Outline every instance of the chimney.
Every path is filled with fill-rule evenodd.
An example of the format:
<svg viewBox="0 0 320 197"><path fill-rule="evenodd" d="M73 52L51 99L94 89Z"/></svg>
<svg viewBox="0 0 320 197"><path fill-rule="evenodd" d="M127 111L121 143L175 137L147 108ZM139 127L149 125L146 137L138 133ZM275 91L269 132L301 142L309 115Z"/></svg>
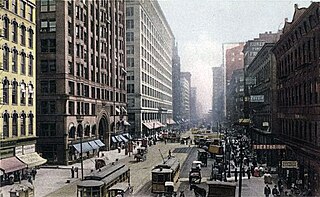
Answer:
<svg viewBox="0 0 320 197"><path fill-rule="evenodd" d="M285 18L285 22L288 22L288 18Z"/></svg>
<svg viewBox="0 0 320 197"><path fill-rule="evenodd" d="M294 8L297 9L298 9L298 4L294 4Z"/></svg>
<svg viewBox="0 0 320 197"><path fill-rule="evenodd" d="M272 31L269 31L269 34L272 34Z"/></svg>

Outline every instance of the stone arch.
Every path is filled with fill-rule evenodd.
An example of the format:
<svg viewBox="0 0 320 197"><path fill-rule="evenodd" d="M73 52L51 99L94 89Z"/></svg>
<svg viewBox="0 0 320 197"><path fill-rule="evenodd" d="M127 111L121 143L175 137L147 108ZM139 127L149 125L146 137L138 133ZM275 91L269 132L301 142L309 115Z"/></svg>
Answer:
<svg viewBox="0 0 320 197"><path fill-rule="evenodd" d="M110 147L110 120L108 112L102 109L98 116L97 121L97 129L96 133L99 139L106 145L105 147L108 151Z"/></svg>
<svg viewBox="0 0 320 197"><path fill-rule="evenodd" d="M76 128L74 124L75 123L70 123L68 128L68 132L69 138L75 138L75 132Z"/></svg>

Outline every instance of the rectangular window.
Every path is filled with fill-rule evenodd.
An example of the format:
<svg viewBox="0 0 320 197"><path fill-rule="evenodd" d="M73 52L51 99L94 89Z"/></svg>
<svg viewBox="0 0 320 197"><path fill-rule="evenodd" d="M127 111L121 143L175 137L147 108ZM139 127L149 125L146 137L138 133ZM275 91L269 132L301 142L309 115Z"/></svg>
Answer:
<svg viewBox="0 0 320 197"><path fill-rule="evenodd" d="M127 52L126 50L127 54L134 54L134 45L128 45L127 48Z"/></svg>
<svg viewBox="0 0 320 197"><path fill-rule="evenodd" d="M32 6L28 6L28 20L32 22L33 20L33 7Z"/></svg>
<svg viewBox="0 0 320 197"><path fill-rule="evenodd" d="M40 32L56 32L56 20L54 19L44 19L46 20L41 20L40 27Z"/></svg>
<svg viewBox="0 0 320 197"><path fill-rule="evenodd" d="M13 72L17 72L17 64L18 52L17 51L13 51L12 60L12 70Z"/></svg>
<svg viewBox="0 0 320 197"><path fill-rule="evenodd" d="M52 72L56 72L56 60L41 60L40 65L40 69L41 73Z"/></svg>
<svg viewBox="0 0 320 197"><path fill-rule="evenodd" d="M55 11L56 7L56 3L55 0L41 0L40 7L40 11L43 12L50 12Z"/></svg>
<svg viewBox="0 0 320 197"><path fill-rule="evenodd" d="M134 20L126 20L126 29L133 29L134 27Z"/></svg>
<svg viewBox="0 0 320 197"><path fill-rule="evenodd" d="M127 42L131 42L134 41L134 32L127 32L126 35L126 40Z"/></svg>
<svg viewBox="0 0 320 197"><path fill-rule="evenodd" d="M29 35L28 40L29 48L33 48L33 34L34 34L32 29L29 29Z"/></svg>
<svg viewBox="0 0 320 197"><path fill-rule="evenodd" d="M69 101L68 104L69 102L68 108L68 112L70 115L74 115L75 113L75 105L73 101Z"/></svg>
<svg viewBox="0 0 320 197"><path fill-rule="evenodd" d="M25 18L26 14L26 3L24 1L20 0L20 15Z"/></svg>
<svg viewBox="0 0 320 197"><path fill-rule="evenodd" d="M69 95L74 95L75 91L74 84L75 83L70 81L68 82L69 88Z"/></svg>
<svg viewBox="0 0 320 197"><path fill-rule="evenodd" d="M29 57L28 71L28 75L30 76L33 76L33 57L31 54Z"/></svg>
<svg viewBox="0 0 320 197"><path fill-rule="evenodd" d="M12 11L17 14L18 10L17 4L17 0L12 0Z"/></svg>
<svg viewBox="0 0 320 197"><path fill-rule="evenodd" d="M13 42L18 42L18 24L15 22L13 22L13 23L12 27L13 25L12 30L12 38Z"/></svg>
<svg viewBox="0 0 320 197"><path fill-rule="evenodd" d="M56 39L42 39L41 42L41 52L56 52Z"/></svg>
<svg viewBox="0 0 320 197"><path fill-rule="evenodd" d="M20 33L21 37L21 45L25 46L26 42L26 28L23 26L21 26L21 35Z"/></svg>
<svg viewBox="0 0 320 197"><path fill-rule="evenodd" d="M126 16L133 16L134 14L134 8L132 7L127 7L126 12Z"/></svg>
<svg viewBox="0 0 320 197"><path fill-rule="evenodd" d="M21 74L24 74L22 75L26 74L26 58L25 54L22 54L21 57Z"/></svg>

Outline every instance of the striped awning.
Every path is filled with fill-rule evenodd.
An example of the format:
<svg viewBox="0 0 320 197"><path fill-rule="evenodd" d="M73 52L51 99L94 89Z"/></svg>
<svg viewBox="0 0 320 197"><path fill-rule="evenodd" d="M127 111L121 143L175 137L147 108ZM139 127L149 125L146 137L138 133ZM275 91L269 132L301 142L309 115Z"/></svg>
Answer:
<svg viewBox="0 0 320 197"><path fill-rule="evenodd" d="M38 166L39 166L47 162L47 160L41 157L38 153L34 152L32 153L27 154L23 155L20 155L16 157L28 166L28 168L32 168Z"/></svg>

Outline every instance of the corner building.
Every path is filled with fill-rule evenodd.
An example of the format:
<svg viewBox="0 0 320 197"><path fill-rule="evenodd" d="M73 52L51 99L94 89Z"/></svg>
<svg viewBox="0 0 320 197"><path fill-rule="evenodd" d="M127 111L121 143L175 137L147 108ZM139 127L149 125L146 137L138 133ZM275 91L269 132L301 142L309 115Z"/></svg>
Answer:
<svg viewBox="0 0 320 197"><path fill-rule="evenodd" d="M27 172L47 161L42 158L35 151L35 145L37 137L36 120L36 102L35 98L36 88L36 71L35 67L36 55L36 22L35 17L36 9L35 0L18 1L16 0L2 0L0 10L1 23L0 27L2 34L0 38L1 51L0 56L0 74L2 83L0 90L0 110L1 114L0 119L0 184L4 184L8 182L12 183L13 180L9 180L12 174L16 181Z"/></svg>
<svg viewBox="0 0 320 197"><path fill-rule="evenodd" d="M117 146L118 141L111 137L119 135L125 132L126 118L126 83L125 42L124 38L125 30L125 4L123 0L112 1L102 0L89 1L85 0L67 0L63 1L53 0L42 0L37 2L38 9L37 14L38 33L37 40L38 47L37 56L37 84L39 88L37 95L37 103L39 138L37 144L38 149L50 163L65 164L75 162L80 158L80 154L85 158L96 155L100 149L108 150ZM82 147L83 152L81 153L80 140L83 142ZM119 141L123 138L118 137Z"/></svg>
<svg viewBox="0 0 320 197"><path fill-rule="evenodd" d="M128 69L127 74L128 110L128 119L131 126L130 129L131 134L137 137L148 136L153 134L158 130L165 126L167 119L172 118L172 58L174 42L174 37L170 27L164 15L158 2L149 0L131 0L126 2L126 53Z"/></svg>
<svg viewBox="0 0 320 197"><path fill-rule="evenodd" d="M320 63L320 2L314 2L307 8L299 8L295 4L295 12L291 22L286 21L281 38L276 44L273 50L276 58L277 66L277 102L278 108L277 115L279 124L277 132L280 141L287 145L287 151L281 160L292 160L298 162L298 169L283 169L283 176L288 183L292 183L296 180L300 180L299 187L312 189L312 196L320 196L320 186L319 182L320 176L320 135L319 131L320 125L320 98L319 94L320 90L320 75L319 71Z"/></svg>

